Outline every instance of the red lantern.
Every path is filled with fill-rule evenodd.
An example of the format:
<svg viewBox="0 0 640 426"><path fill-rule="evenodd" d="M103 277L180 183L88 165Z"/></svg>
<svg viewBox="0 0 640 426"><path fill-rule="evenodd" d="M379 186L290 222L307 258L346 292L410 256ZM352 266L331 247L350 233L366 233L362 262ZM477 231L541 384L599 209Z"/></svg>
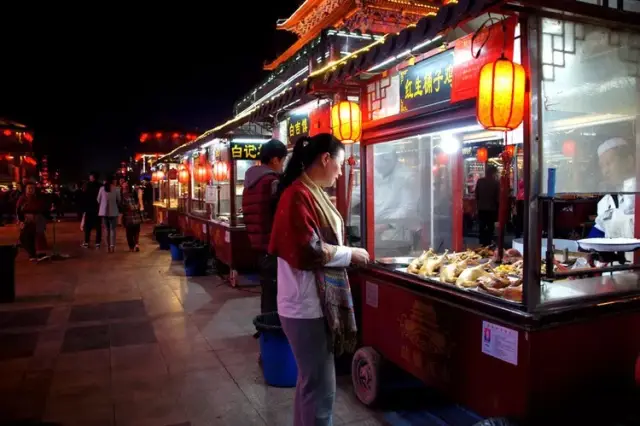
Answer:
<svg viewBox="0 0 640 426"><path fill-rule="evenodd" d="M176 180L178 176L178 172L175 168L171 168L168 173L168 179L171 180Z"/></svg>
<svg viewBox="0 0 640 426"><path fill-rule="evenodd" d="M33 137L29 132L25 132L23 137L27 142L32 143L33 141Z"/></svg>
<svg viewBox="0 0 640 426"><path fill-rule="evenodd" d="M149 137L149 134L147 133L142 133L140 136L140 142L143 143L147 141Z"/></svg>
<svg viewBox="0 0 640 426"><path fill-rule="evenodd" d="M576 142L573 140L567 140L563 142L562 151L563 155L567 157L574 157L576 153Z"/></svg>
<svg viewBox="0 0 640 426"><path fill-rule="evenodd" d="M173 133L172 138L174 139L178 139L180 135L178 134L180 133Z"/></svg>
<svg viewBox="0 0 640 426"><path fill-rule="evenodd" d="M213 177L216 181L220 182L225 181L229 179L229 168L227 162L221 161L217 161L213 166Z"/></svg>
<svg viewBox="0 0 640 426"><path fill-rule="evenodd" d="M189 182L189 178L190 178L188 170L186 168L182 168L179 172L178 174L178 178L179 182L185 184Z"/></svg>
<svg viewBox="0 0 640 426"><path fill-rule="evenodd" d="M515 145L508 145L506 146L505 147L505 152L511 157L513 157L515 153Z"/></svg>
<svg viewBox="0 0 640 426"><path fill-rule="evenodd" d="M195 170L195 177L196 181L201 182L201 183L209 181L210 177L210 169L206 164L202 164L198 166L197 166Z"/></svg>
<svg viewBox="0 0 640 426"><path fill-rule="evenodd" d="M481 163L486 163L488 159L488 151L486 147L481 147L477 149L476 154L476 160Z"/></svg>
<svg viewBox="0 0 640 426"><path fill-rule="evenodd" d="M517 128L522 122L524 118L526 75L523 66L502 57L496 61L488 63L481 68L479 75L477 105L477 118L480 124L487 130L500 131L508 131Z"/></svg>
<svg viewBox="0 0 640 426"><path fill-rule="evenodd" d="M446 153L442 152L436 155L436 164L439 165L446 165L448 162L448 157Z"/></svg>
<svg viewBox="0 0 640 426"><path fill-rule="evenodd" d="M5 130L4 130L3 134L8 137L9 136L11 136L12 132L12 131L7 129Z"/></svg>
<svg viewBox="0 0 640 426"><path fill-rule="evenodd" d="M163 135L161 132L157 132L155 135L156 139L161 139Z"/></svg>
<svg viewBox="0 0 640 426"><path fill-rule="evenodd" d="M345 143L353 143L360 140L362 129L362 118L360 108L357 103L350 101L342 101L332 107L331 114L332 133L337 139Z"/></svg>

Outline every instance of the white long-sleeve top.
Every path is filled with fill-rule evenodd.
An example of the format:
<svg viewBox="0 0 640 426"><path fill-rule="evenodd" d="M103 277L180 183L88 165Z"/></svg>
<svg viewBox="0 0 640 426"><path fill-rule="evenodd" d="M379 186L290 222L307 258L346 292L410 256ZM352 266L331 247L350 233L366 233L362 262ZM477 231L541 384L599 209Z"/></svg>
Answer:
<svg viewBox="0 0 640 426"><path fill-rule="evenodd" d="M278 288L277 297L278 312L280 316L296 319L312 319L323 318L323 314L320 300L317 292L315 271L301 270L291 267L283 258L277 258L277 264L278 268L277 275L277 284ZM337 268L350 266L351 261L352 250L348 247L342 246L338 246L335 256L324 266Z"/></svg>

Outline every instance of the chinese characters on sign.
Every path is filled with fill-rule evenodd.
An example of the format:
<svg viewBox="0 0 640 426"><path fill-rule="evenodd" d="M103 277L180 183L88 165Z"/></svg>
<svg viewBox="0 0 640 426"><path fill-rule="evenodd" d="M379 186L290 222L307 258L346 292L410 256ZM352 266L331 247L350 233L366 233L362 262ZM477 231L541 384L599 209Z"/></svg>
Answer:
<svg viewBox="0 0 640 426"><path fill-rule="evenodd" d="M309 124L310 124L309 116L305 114L306 115L295 115L288 118L288 140L291 145L295 145L298 139L309 135L310 128Z"/></svg>
<svg viewBox="0 0 640 426"><path fill-rule="evenodd" d="M452 81L453 81L453 52L450 50L439 54L400 72L400 111L403 112L422 107L434 105L444 102L448 102L450 98Z"/></svg>
<svg viewBox="0 0 640 426"><path fill-rule="evenodd" d="M234 160L258 160L260 156L261 144L259 143L249 143L231 142L230 149L231 147L231 158Z"/></svg>

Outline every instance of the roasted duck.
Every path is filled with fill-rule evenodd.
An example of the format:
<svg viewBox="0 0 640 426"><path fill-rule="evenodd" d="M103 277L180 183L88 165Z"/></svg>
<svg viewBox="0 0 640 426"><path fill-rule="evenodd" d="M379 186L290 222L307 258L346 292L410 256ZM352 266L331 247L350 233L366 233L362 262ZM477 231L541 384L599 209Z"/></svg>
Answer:
<svg viewBox="0 0 640 426"><path fill-rule="evenodd" d="M408 267L407 270L409 273L418 274L425 261L429 258L435 255L433 248L428 250L429 251L424 251L418 258L414 259Z"/></svg>
<svg viewBox="0 0 640 426"><path fill-rule="evenodd" d="M464 260L460 262L451 263L440 268L440 280L447 283L451 284L455 284L458 277L467 267L468 260Z"/></svg>
<svg viewBox="0 0 640 426"><path fill-rule="evenodd" d="M434 276L447 259L448 253L448 249L443 255L430 258L426 259L424 263L419 272L419 275L424 276Z"/></svg>
<svg viewBox="0 0 640 426"><path fill-rule="evenodd" d="M457 287L469 288L473 288L478 286L478 278L488 275L487 269L489 265L485 264L481 264L472 268L468 268L461 272L457 279L455 283Z"/></svg>

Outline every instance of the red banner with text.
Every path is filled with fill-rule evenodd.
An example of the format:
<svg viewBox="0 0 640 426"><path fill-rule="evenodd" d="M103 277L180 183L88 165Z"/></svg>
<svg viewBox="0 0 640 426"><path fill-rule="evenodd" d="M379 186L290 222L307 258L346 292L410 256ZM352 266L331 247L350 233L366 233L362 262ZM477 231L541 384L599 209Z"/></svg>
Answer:
<svg viewBox="0 0 640 426"><path fill-rule="evenodd" d="M480 70L484 65L500 58L504 52L505 59L513 60L514 40L517 21L516 17L511 17L486 27L477 32L468 35L457 40L454 51L453 80L451 94L451 103L476 98L478 90L478 78Z"/></svg>

